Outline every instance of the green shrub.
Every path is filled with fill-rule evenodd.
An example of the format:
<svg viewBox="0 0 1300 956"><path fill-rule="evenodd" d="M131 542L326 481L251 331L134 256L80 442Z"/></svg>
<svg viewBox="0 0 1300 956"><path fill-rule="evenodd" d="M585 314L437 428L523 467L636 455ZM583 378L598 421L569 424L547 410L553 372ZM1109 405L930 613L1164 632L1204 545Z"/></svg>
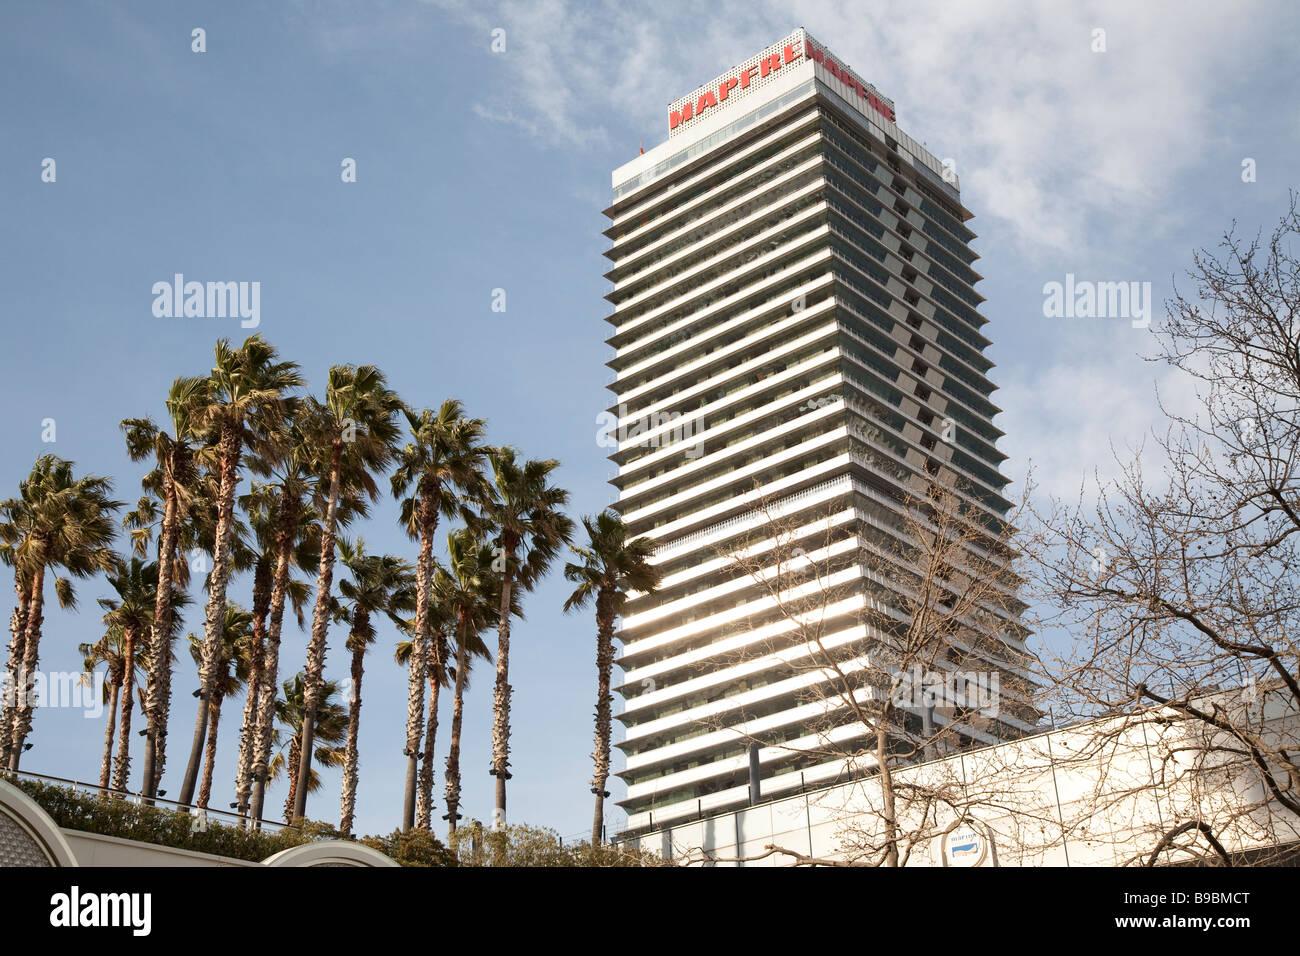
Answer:
<svg viewBox="0 0 1300 956"><path fill-rule="evenodd" d="M193 831L194 816L171 809L138 805L133 799L114 794L92 794L81 790L21 778L13 781L52 817L58 827L255 862L260 862L283 850L311 842L344 839L337 829L325 823L301 819L293 827L277 830L250 830L209 821L205 830ZM407 835L396 832L385 837L362 837L358 842L384 853L403 866L456 866L455 857L427 831L413 831Z"/></svg>
<svg viewBox="0 0 1300 956"><path fill-rule="evenodd" d="M402 865L428 867L458 865L455 855L427 830L414 829L405 834L397 830L385 837L362 837L359 842L389 856Z"/></svg>
<svg viewBox="0 0 1300 956"><path fill-rule="evenodd" d="M484 829L481 824L472 824L457 830L452 844L459 856L460 865L475 866L542 867L639 867L672 865L654 853L634 850L613 845L592 846L589 842L563 844L557 832L552 829L522 825L511 825L499 830Z"/></svg>
<svg viewBox="0 0 1300 956"><path fill-rule="evenodd" d="M193 830L194 817L171 809L139 805L132 799L112 794L91 794L72 788L23 779L14 782L51 816L57 825L63 828L250 861L259 862L280 851L309 842L311 836L292 829L274 831L250 830L209 821L205 830Z"/></svg>
<svg viewBox="0 0 1300 956"><path fill-rule="evenodd" d="M192 815L165 808L138 805L134 799L114 794L94 794L72 788L22 778L12 781L46 811L59 827L254 862L259 862L283 850L315 841L343 839L336 827L300 818L293 827L276 831L250 830L209 821L205 830L194 831ZM532 867L623 867L672 865L655 854L612 846L593 847L586 842L564 845L554 829L512 825L500 831L485 831L479 823L458 829L450 849L425 829L362 837L357 842L381 852L402 865L412 867L489 866Z"/></svg>

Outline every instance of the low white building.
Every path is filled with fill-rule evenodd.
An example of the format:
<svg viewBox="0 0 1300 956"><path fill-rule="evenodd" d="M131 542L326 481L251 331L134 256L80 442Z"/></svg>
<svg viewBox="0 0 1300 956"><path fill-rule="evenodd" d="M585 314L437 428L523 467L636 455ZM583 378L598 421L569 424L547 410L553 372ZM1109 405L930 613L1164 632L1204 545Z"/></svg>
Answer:
<svg viewBox="0 0 1300 956"><path fill-rule="evenodd" d="M1260 771L1235 754L1234 738L1156 707L1088 722L893 770L899 861L904 866L1118 866L1147 864L1159 847L1158 864L1191 862L1219 857L1216 842L1232 859L1265 862L1293 853L1300 840L1300 818L1270 797ZM857 779L699 819L681 815L656 818L654 831L626 838L627 843L685 863L708 865L774 865L879 863L883 861L886 795L879 774L859 766ZM1290 695L1273 693L1246 700L1236 691L1215 695L1235 727L1249 727L1278 746L1300 747L1300 716Z"/></svg>

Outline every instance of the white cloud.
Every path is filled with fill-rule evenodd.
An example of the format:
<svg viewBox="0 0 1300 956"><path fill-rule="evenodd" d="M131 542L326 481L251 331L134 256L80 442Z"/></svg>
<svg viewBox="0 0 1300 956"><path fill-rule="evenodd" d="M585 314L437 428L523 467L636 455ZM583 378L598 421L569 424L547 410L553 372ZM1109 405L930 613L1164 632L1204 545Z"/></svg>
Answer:
<svg viewBox="0 0 1300 956"><path fill-rule="evenodd" d="M609 145L612 129L647 131L647 146L666 133L665 104L802 24L897 102L903 127L942 157L956 158L968 207L1015 225L1010 233L1026 257L1086 252L1093 225L1104 220L1114 228L1152 228L1155 215L1179 215L1168 196L1175 173L1196 161L1218 130L1243 48L1257 59L1284 54L1285 32L1274 29L1267 11L1284 9L1261 4L1180 3L1176 6L1111 2L1084 5L922 2L854 5L831 0L791 4L768 0L717 0L707 5L551 1L482 3L425 0L482 35L486 52L492 28L507 30L507 52L496 55L505 81L485 85L479 115L514 125L546 146L583 149ZM1092 30L1106 29L1107 52L1092 53Z"/></svg>
<svg viewBox="0 0 1300 956"><path fill-rule="evenodd" d="M1031 465L1039 493L1073 501L1083 491L1086 500L1092 500L1098 481L1103 485L1118 478L1121 468L1141 450L1145 478L1155 482L1163 459L1154 437L1164 435L1167 423L1156 396L1169 410L1193 415L1198 408L1193 377L1161 363L1145 363L1135 355L1117 362L1114 357L1099 356L1032 368L1023 367L1001 377L1013 383L997 391L993 399L1005 410L996 422L1007 434L998 445L1010 457L1002 469L1017 488L1021 485Z"/></svg>

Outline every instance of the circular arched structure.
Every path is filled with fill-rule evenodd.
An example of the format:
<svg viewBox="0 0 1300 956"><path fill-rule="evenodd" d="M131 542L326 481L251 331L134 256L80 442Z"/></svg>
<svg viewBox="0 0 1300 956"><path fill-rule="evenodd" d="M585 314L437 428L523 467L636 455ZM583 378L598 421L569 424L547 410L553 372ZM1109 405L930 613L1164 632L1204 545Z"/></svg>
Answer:
<svg viewBox="0 0 1300 956"><path fill-rule="evenodd" d="M79 864L62 832L51 817L34 801L18 788L0 778L0 867L22 866L33 867L75 867Z"/></svg>
<svg viewBox="0 0 1300 956"><path fill-rule="evenodd" d="M359 843L339 840L309 843L281 851L263 861L266 866L312 867L396 867L401 865L378 851Z"/></svg>

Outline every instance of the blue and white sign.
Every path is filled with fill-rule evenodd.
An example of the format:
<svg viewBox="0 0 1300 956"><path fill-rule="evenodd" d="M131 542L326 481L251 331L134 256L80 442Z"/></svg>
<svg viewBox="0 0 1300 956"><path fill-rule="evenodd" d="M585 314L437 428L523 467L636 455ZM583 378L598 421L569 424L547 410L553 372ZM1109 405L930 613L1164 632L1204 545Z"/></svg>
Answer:
<svg viewBox="0 0 1300 956"><path fill-rule="evenodd" d="M943 835L943 865L947 867L972 867L982 865L989 854L989 841L982 829L968 821L964 821Z"/></svg>

